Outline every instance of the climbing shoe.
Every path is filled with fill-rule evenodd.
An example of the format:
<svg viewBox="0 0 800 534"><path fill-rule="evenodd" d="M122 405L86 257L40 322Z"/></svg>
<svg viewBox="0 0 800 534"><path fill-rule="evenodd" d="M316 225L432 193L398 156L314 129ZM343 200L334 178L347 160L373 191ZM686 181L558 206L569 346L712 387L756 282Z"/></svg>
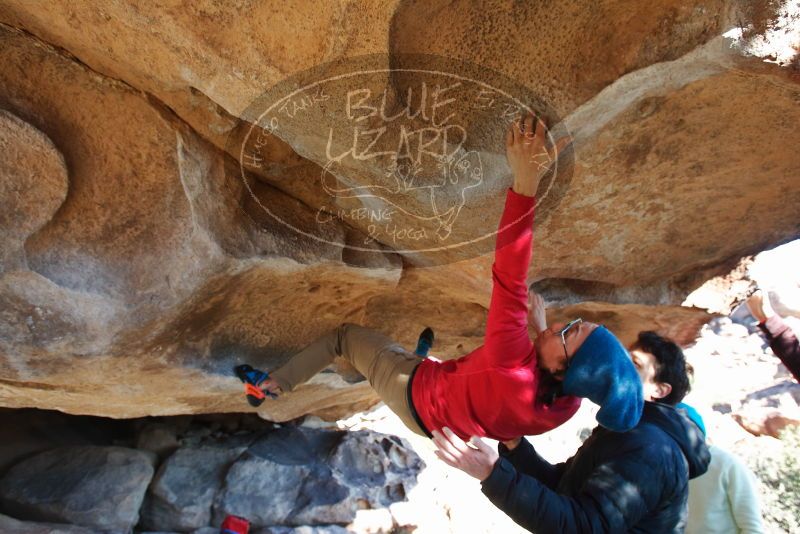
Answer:
<svg viewBox="0 0 800 534"><path fill-rule="evenodd" d="M426 327L420 334L418 340L417 346L415 350L416 355L422 358L426 358L430 349L433 345L434 341L434 332L430 327Z"/></svg>
<svg viewBox="0 0 800 534"><path fill-rule="evenodd" d="M244 364L234 368L235 373L239 379L243 382L247 400L251 406L256 407L260 406L264 401L266 397L277 398L276 394L262 389L258 386L269 377L268 373L251 367L250 365Z"/></svg>

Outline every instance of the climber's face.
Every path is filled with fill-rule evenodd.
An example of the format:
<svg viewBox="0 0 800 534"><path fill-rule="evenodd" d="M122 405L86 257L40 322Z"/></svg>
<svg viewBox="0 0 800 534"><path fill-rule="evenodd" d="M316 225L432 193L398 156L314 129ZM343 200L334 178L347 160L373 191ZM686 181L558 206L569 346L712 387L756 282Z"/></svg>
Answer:
<svg viewBox="0 0 800 534"><path fill-rule="evenodd" d="M598 325L594 323L576 320L569 323L558 322L551 325L539 334L534 343L536 349L539 368L550 373L559 381L563 379L572 357L590 334Z"/></svg>

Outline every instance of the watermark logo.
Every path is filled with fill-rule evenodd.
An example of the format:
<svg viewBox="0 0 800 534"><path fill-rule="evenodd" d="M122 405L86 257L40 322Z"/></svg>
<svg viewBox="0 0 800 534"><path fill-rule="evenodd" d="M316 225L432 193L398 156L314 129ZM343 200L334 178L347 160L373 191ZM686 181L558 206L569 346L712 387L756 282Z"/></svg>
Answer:
<svg viewBox="0 0 800 534"><path fill-rule="evenodd" d="M421 265L452 262L492 251L507 190L513 182L505 157L505 138L508 126L522 114L533 113L554 127L546 133L551 143L567 134L553 108L527 88L496 71L448 58L421 55L405 56L374 55L354 58L300 72L269 90L245 111L246 130L230 137L227 151L239 160L236 179L242 180L253 205L297 236L363 252L394 251ZM537 218L541 219L558 201L571 177L571 151L566 151L552 164L537 193ZM315 211L313 221L293 222L260 197L254 183L267 183L300 200ZM294 166L275 156L276 137L289 144L300 155L317 165ZM333 227L346 227L359 236L348 240L331 239Z"/></svg>

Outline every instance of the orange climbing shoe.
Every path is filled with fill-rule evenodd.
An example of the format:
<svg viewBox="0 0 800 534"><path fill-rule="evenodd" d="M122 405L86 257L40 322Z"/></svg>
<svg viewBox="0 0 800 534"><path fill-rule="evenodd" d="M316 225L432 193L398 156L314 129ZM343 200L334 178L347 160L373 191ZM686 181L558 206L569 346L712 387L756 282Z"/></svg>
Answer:
<svg viewBox="0 0 800 534"><path fill-rule="evenodd" d="M243 382L247 400L251 406L258 407L263 403L267 396L273 398L277 398L276 394L262 389L258 386L269 377L268 373L254 368L247 364L243 364L234 368L235 373L239 379Z"/></svg>

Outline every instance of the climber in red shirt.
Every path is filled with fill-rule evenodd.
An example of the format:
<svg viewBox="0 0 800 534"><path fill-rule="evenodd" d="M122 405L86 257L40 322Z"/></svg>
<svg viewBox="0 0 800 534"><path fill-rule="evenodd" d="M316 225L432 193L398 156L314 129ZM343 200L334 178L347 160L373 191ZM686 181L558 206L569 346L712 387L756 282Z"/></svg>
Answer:
<svg viewBox="0 0 800 534"><path fill-rule="evenodd" d="M236 373L258 398L257 389L271 396L293 390L330 364L337 355L347 358L369 381L381 398L413 431L431 437L431 431L448 426L460 437L484 436L501 441L546 432L566 422L577 410L584 396L601 405L597 421L613 430L624 431L638 424L643 405L641 382L626 350L606 328L579 319L566 324L540 325L541 330L533 341L528 334L529 302L527 275L532 254L532 229L536 190L549 165L570 142L564 137L550 146L545 141L545 124L531 115L511 124L506 139L507 156L515 181L506 191L505 206L499 227L492 273L493 286L484 344L461 358L442 362L431 358L421 359L378 331L345 322L292 357L286 364L270 374L242 365Z"/></svg>

